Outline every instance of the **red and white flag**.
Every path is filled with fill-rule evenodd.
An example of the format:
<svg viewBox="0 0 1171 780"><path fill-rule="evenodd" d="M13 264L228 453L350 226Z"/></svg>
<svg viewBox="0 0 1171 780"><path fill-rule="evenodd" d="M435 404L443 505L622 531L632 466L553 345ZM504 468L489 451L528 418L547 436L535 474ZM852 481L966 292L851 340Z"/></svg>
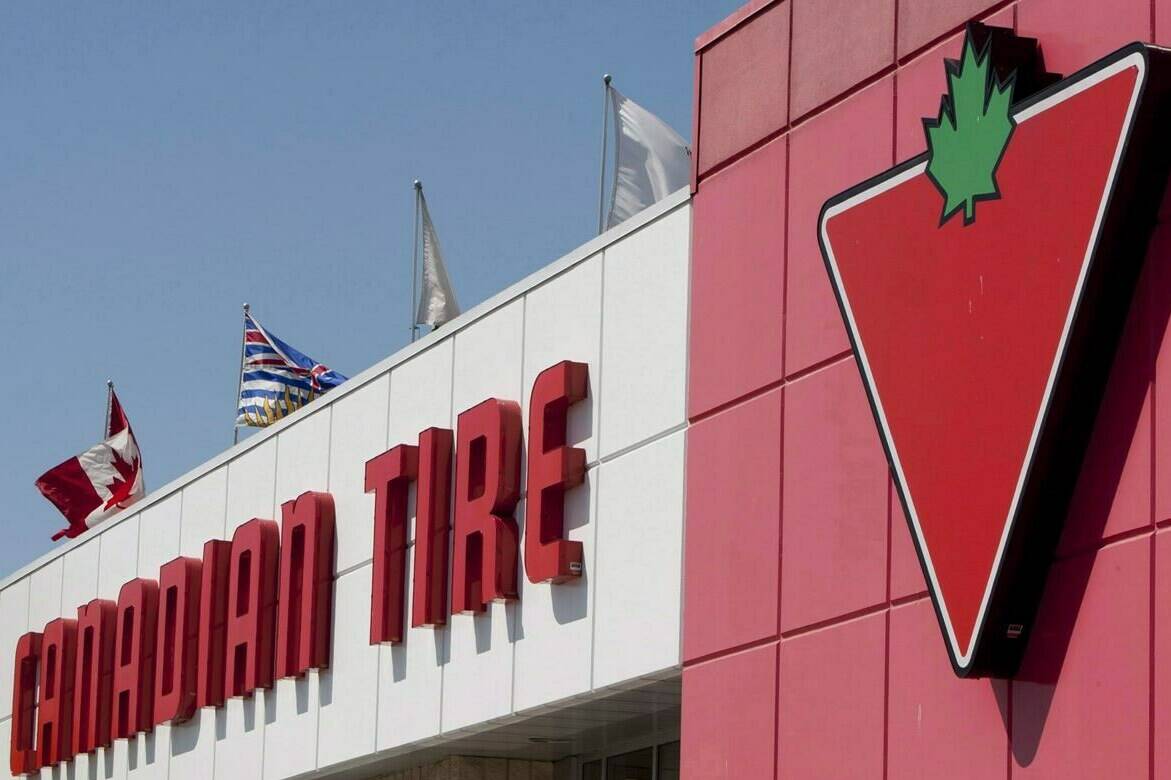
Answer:
<svg viewBox="0 0 1171 780"><path fill-rule="evenodd" d="M43 474L36 482L36 487L69 520L69 526L52 536L54 541L64 536L73 538L135 502L145 494L139 449L125 413L110 385L105 440L77 456L67 460Z"/></svg>

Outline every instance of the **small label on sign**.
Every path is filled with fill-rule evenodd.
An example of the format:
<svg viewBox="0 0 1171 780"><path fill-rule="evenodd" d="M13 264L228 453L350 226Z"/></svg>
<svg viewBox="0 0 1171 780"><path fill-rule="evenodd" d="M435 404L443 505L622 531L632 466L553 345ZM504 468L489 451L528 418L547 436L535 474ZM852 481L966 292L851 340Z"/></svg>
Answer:
<svg viewBox="0 0 1171 780"><path fill-rule="evenodd" d="M582 573L583 568L581 562L571 562L569 567L572 574L579 575Z"/></svg>

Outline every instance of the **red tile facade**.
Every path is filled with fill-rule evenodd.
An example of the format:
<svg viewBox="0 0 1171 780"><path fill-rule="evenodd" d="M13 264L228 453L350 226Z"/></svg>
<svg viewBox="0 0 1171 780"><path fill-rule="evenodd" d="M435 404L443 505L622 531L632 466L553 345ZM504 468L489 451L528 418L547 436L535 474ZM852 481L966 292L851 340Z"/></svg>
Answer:
<svg viewBox="0 0 1171 780"><path fill-rule="evenodd" d="M1014 681L960 680L951 671L902 512L893 490L819 252L815 227L826 198L924 150L921 117L935 115L944 86L943 58L956 56L964 23L977 18L1039 39L1048 70L1068 74L1133 39L1171 44L1171 0L755 0L697 40L693 245L684 617L683 777L693 780L727 778L1171 778L1171 394L1171 208L1165 208L1089 451L1023 670Z"/></svg>
<svg viewBox="0 0 1171 780"><path fill-rule="evenodd" d="M780 549L780 493L777 477L781 469L782 392L776 389L746 403L698 422L687 430L687 504L691 519L685 541L684 600L692 617L684 626L683 657L689 661L764 639L777 638Z"/></svg>

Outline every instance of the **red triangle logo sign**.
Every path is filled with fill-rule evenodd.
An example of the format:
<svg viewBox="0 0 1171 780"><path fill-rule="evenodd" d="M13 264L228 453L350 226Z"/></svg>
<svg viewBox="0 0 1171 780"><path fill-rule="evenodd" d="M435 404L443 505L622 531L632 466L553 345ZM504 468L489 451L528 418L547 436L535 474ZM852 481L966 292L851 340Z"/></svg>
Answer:
<svg viewBox="0 0 1171 780"><path fill-rule="evenodd" d="M1012 676L1020 663L1156 216L1169 168L1165 124L1156 111L1168 91L1171 53L1135 43L1058 82L1037 66L1036 43L1003 30L972 25L960 60L947 62L948 90L937 118L924 120L930 151L826 202L819 223L821 246L954 667L959 676Z"/></svg>

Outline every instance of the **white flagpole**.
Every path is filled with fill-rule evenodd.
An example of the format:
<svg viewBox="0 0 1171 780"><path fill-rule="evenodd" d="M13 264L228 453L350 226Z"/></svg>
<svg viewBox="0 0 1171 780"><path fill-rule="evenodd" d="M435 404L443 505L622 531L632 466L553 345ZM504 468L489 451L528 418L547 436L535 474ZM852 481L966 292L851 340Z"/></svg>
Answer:
<svg viewBox="0 0 1171 780"><path fill-rule="evenodd" d="M607 145L607 123L610 100L610 88L611 78L610 74L604 74L603 79L604 88L603 93L603 111L600 172L599 179L598 232L599 236L604 231L604 191Z"/></svg>
<svg viewBox="0 0 1171 780"><path fill-rule="evenodd" d="M111 419L113 391L114 384L109 378L106 383L107 387L107 399L105 423L105 427L102 438L104 440L109 437L109 430Z"/></svg>
<svg viewBox="0 0 1171 780"><path fill-rule="evenodd" d="M240 361L238 376L238 387L236 395L236 409L238 414L240 403L240 395L242 391L242 376L245 359L246 336L242 329L241 338ZM234 417L233 428L233 445L238 443L239 426ZM249 313L250 309L249 303L243 303L243 313L246 318Z"/></svg>
<svg viewBox="0 0 1171 780"><path fill-rule="evenodd" d="M414 225L414 239L412 255L412 288L410 312L411 322L411 342L416 341L418 329L416 312L417 300L418 251L420 212L420 202L422 195L422 186L419 180L415 179L413 184L415 192Z"/></svg>

